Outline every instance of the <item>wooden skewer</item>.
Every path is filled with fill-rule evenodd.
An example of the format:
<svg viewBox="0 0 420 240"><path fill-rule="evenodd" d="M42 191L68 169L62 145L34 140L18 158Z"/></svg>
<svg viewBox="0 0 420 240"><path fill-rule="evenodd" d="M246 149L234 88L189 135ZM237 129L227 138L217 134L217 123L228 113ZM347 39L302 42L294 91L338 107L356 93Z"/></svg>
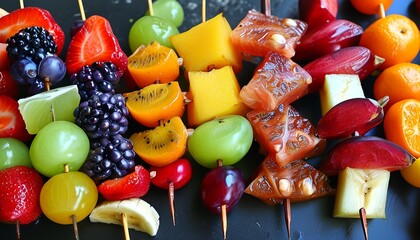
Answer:
<svg viewBox="0 0 420 240"><path fill-rule="evenodd" d="M152 0L148 0L148 5L150 16L153 16L154 14L152 2Z"/></svg>
<svg viewBox="0 0 420 240"><path fill-rule="evenodd" d="M82 0L78 0L79 9L80 9L81 18L84 22L86 19L85 12Z"/></svg>
<svg viewBox="0 0 420 240"><path fill-rule="evenodd" d="M368 225L366 216L366 212L365 207L364 209L363 207L359 209L359 213L363 229L364 237L365 240L368 240Z"/></svg>
<svg viewBox="0 0 420 240"><path fill-rule="evenodd" d="M124 230L125 240L130 240L130 236L128 227L127 218L126 214L125 213L121 213L121 216Z"/></svg>
<svg viewBox="0 0 420 240"><path fill-rule="evenodd" d="M383 3L380 3L379 8L379 13L378 14L380 18L385 18L385 12Z"/></svg>
<svg viewBox="0 0 420 240"><path fill-rule="evenodd" d="M202 0L202 22L205 22L206 20L206 0Z"/></svg>
<svg viewBox="0 0 420 240"><path fill-rule="evenodd" d="M24 1L22 0L19 1L20 7L22 10L24 7Z"/></svg>
<svg viewBox="0 0 420 240"><path fill-rule="evenodd" d="M270 0L261 0L261 12L265 14L267 16L271 16L271 7Z"/></svg>
<svg viewBox="0 0 420 240"><path fill-rule="evenodd" d="M71 218L72 218L73 230L74 234L74 238L75 240L79 240L79 234L78 229L76 216L74 215L72 215ZM69 168L68 164L64 164L64 173L68 173L69 172Z"/></svg>
<svg viewBox="0 0 420 240"><path fill-rule="evenodd" d="M16 240L20 240L21 239L20 235L21 237L20 230L20 222L18 221L16 221Z"/></svg>
<svg viewBox="0 0 420 240"><path fill-rule="evenodd" d="M173 224L175 227L176 222L175 221L175 215L174 198L175 198L174 191L174 183L170 181L168 189L168 194L170 209Z"/></svg>
<svg viewBox="0 0 420 240"><path fill-rule="evenodd" d="M290 200L289 198L285 198L284 200L283 198L283 208L285 220L288 235L288 239L290 240L291 238L291 211Z"/></svg>
<svg viewBox="0 0 420 240"><path fill-rule="evenodd" d="M226 204L223 204L221 207L221 213L222 225L223 239L226 240L227 236L227 213L226 206L227 208Z"/></svg>

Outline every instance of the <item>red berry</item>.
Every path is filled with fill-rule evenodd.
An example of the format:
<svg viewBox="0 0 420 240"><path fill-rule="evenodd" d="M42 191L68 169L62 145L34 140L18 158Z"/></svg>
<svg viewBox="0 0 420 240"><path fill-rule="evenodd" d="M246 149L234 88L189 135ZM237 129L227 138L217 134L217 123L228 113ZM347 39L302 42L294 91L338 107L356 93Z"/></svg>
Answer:
<svg viewBox="0 0 420 240"><path fill-rule="evenodd" d="M19 90L17 82L13 79L7 70L0 70L0 95L5 95L13 98L14 99L18 99L19 97Z"/></svg>
<svg viewBox="0 0 420 240"><path fill-rule="evenodd" d="M98 186L98 191L105 199L110 201L127 199L130 198L138 198L144 196L148 192L150 185L150 175L149 171L142 166L138 164L135 168L134 172L123 177L105 181Z"/></svg>
<svg viewBox="0 0 420 240"><path fill-rule="evenodd" d="M114 35L109 21L103 17L95 15L87 19L77 34L72 39L69 46L66 58L67 72L71 74L78 72L86 65L90 65L95 62L111 61L118 67L121 74L126 70L128 61L127 56L122 50L115 35Z"/></svg>
<svg viewBox="0 0 420 240"><path fill-rule="evenodd" d="M8 96L4 95L0 95L0 138L9 137L18 139L24 142L28 141L32 136L27 132L24 120L23 119L18 108L18 102L14 99Z"/></svg>
<svg viewBox="0 0 420 240"><path fill-rule="evenodd" d="M178 189L186 185L190 180L192 176L192 168L190 163L186 158L182 158L162 167L158 167L152 166L150 167L149 171L156 171L156 176L151 179L152 184L160 188L164 189L168 189L171 182L174 184L174 190Z"/></svg>
<svg viewBox="0 0 420 240"><path fill-rule="evenodd" d="M5 44L7 39L14 35L20 30L26 27L39 26L44 28L53 36L54 40L57 45L57 54L61 54L60 53L64 45L65 35L61 28L58 24L54 19L49 11L40 8L34 7L27 7L15 10L4 16L0 18L0 42Z"/></svg>
<svg viewBox="0 0 420 240"><path fill-rule="evenodd" d="M24 166L17 166L9 168L0 171L0 221L13 224L19 221L20 224L28 224L38 219L42 212L39 199L40 194L43 184L43 180L40 174L34 169Z"/></svg>
<svg viewBox="0 0 420 240"><path fill-rule="evenodd" d="M10 63L8 55L6 48L8 44L4 43L0 43L0 71L7 70L9 69L10 65Z"/></svg>

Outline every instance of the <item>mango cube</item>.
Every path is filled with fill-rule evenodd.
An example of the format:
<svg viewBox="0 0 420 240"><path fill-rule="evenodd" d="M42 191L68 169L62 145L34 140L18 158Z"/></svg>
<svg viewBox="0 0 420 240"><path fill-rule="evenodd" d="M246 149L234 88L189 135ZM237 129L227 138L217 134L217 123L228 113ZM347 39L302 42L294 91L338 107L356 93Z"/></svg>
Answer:
<svg viewBox="0 0 420 240"><path fill-rule="evenodd" d="M216 16L191 28L187 31L173 36L170 39L171 42L178 54L183 60L186 71L207 71L214 68L218 69L228 65L232 65L234 72L239 72L242 68L242 59L240 51L233 46L230 36L232 32L232 29L224 16L221 13Z"/></svg>
<svg viewBox="0 0 420 240"><path fill-rule="evenodd" d="M199 71L188 72L190 86L188 96L192 102L188 103L187 108L188 123L190 127L195 127L205 122L218 117L231 114L245 115L250 110L241 100L239 96L240 87L234 72L231 66L227 66L220 69L214 69L209 72Z"/></svg>

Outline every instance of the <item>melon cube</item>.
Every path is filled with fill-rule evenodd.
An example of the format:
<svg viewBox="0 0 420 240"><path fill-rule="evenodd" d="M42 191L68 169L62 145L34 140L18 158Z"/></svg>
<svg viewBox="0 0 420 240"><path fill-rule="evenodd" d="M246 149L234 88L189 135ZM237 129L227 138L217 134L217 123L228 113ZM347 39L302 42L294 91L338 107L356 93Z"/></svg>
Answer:
<svg viewBox="0 0 420 240"><path fill-rule="evenodd" d="M190 85L188 96L192 102L188 103L187 110L188 123L190 127L195 127L205 122L218 117L233 114L244 115L250 110L241 100L239 96L240 86L231 66L227 66L220 69L214 69L209 72L197 71L189 72L188 74Z"/></svg>
<svg viewBox="0 0 420 240"><path fill-rule="evenodd" d="M325 81L323 86L319 91L321 107L322 114L324 115L333 107L339 103L346 100L353 98L365 98L364 92L361 84L359 76L355 74L327 74L325 77Z"/></svg>
<svg viewBox="0 0 420 240"><path fill-rule="evenodd" d="M242 60L240 51L233 46L230 36L232 32L232 29L225 17L220 13L214 17L193 27L187 31L173 36L170 39L171 42L178 54L183 60L186 71L207 71L214 68L218 69L228 65L232 65L234 72L239 72L242 68Z"/></svg>

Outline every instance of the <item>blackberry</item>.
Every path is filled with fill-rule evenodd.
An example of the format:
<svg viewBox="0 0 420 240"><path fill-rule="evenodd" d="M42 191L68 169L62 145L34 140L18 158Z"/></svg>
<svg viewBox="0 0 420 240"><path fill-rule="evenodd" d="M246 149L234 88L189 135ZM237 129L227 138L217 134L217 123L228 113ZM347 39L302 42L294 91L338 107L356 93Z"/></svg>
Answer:
<svg viewBox="0 0 420 240"><path fill-rule="evenodd" d="M113 136L118 134L122 134L126 132L129 124L127 117L129 112L125 104L124 97L120 94L103 93L99 95L93 95L86 101L81 102L74 112L75 120L76 124L84 130L90 139L95 139Z"/></svg>
<svg viewBox="0 0 420 240"><path fill-rule="evenodd" d="M98 182L108 179L122 177L134 171L135 161L134 162L135 154L133 147L133 143L129 140L120 135L116 135L108 138L101 138L92 142L91 143L91 149L87 159L81 169L84 172L94 180Z"/></svg>
<svg viewBox="0 0 420 240"><path fill-rule="evenodd" d="M92 95L98 95L101 93L114 93L117 85L119 81L118 67L111 62L96 62L90 65L84 66L80 72L72 74L70 78L71 83L77 84L82 101L88 100Z"/></svg>
<svg viewBox="0 0 420 240"><path fill-rule="evenodd" d="M17 33L13 36L7 39L7 44L6 50L9 57L13 60L17 60L27 58L31 60L37 64L45 57L49 55L54 55L57 51L57 46L51 34L47 30L42 27L36 26L32 27L29 27L22 29Z"/></svg>

